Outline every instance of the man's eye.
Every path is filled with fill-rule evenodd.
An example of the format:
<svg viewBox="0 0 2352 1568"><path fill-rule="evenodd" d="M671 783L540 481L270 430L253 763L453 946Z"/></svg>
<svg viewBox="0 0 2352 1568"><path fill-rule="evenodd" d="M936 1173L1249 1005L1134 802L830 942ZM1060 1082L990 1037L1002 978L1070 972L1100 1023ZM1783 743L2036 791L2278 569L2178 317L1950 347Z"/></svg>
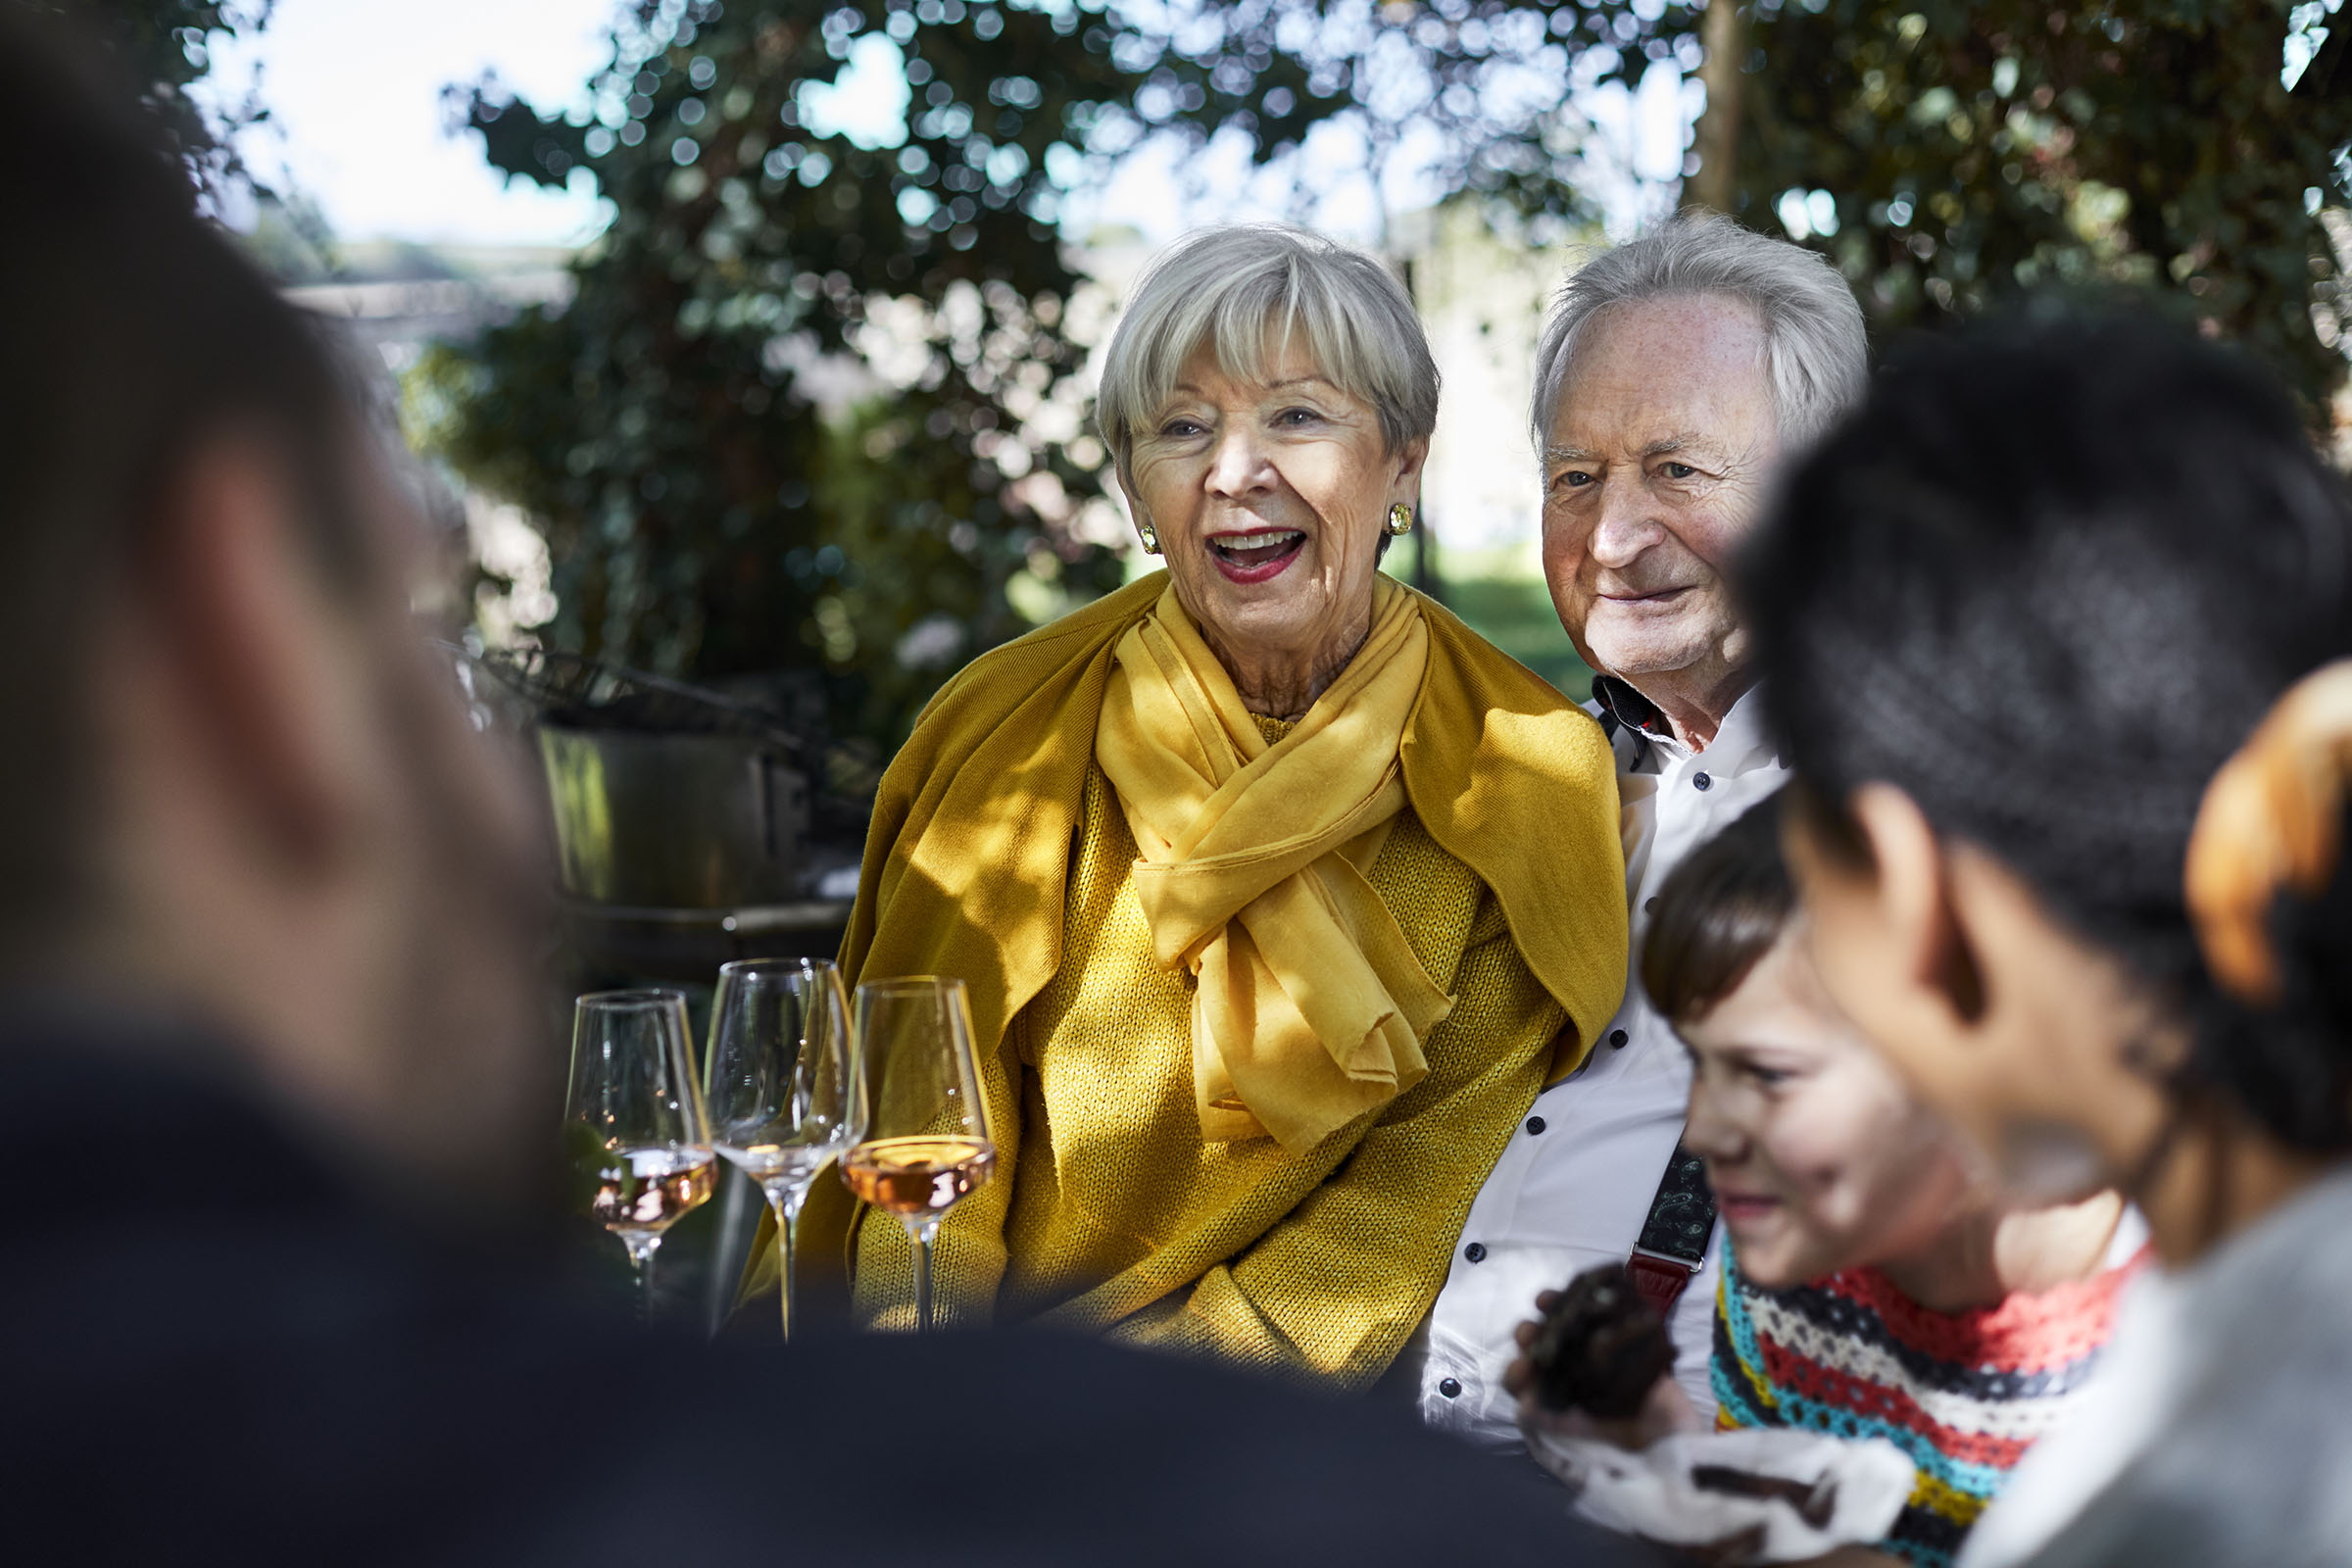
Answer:
<svg viewBox="0 0 2352 1568"><path fill-rule="evenodd" d="M1665 475L1672 479L1680 480L1693 476L1697 470L1688 465L1672 462L1662 465Z"/></svg>
<svg viewBox="0 0 2352 1568"><path fill-rule="evenodd" d="M1555 481L1556 485L1563 488L1582 488L1593 483L1593 477L1588 472L1581 470L1568 470L1559 475Z"/></svg>
<svg viewBox="0 0 2352 1568"><path fill-rule="evenodd" d="M1786 1070L1751 1064L1747 1070L1750 1077L1760 1086L1766 1089L1775 1089L1788 1083L1794 1075Z"/></svg>

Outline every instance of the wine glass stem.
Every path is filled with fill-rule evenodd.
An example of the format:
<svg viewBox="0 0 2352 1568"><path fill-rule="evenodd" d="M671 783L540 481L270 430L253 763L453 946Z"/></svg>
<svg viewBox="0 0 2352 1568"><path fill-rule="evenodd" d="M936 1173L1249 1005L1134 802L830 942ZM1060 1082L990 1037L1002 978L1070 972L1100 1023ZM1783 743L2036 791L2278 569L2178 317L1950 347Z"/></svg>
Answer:
<svg viewBox="0 0 2352 1568"><path fill-rule="evenodd" d="M658 1234L623 1238L637 1278L641 1324L650 1328L654 1319L653 1263L662 1239Z"/></svg>
<svg viewBox="0 0 2352 1568"><path fill-rule="evenodd" d="M918 1333L928 1334L934 1330L933 1287L933 1245L939 1228L936 1219L916 1224L910 1224L908 1228L913 1247Z"/></svg>
<svg viewBox="0 0 2352 1568"><path fill-rule="evenodd" d="M780 1284L779 1291L783 1338L790 1342L796 1317L795 1284L798 1217L807 1194L806 1186L779 1189L768 1196L776 1226Z"/></svg>

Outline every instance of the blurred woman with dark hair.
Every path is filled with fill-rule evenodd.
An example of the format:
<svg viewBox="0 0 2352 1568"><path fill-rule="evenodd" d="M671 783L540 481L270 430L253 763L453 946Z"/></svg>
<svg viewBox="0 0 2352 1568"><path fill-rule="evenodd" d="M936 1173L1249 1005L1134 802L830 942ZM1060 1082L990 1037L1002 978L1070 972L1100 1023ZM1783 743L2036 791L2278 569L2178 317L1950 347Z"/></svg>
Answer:
<svg viewBox="0 0 2352 1568"><path fill-rule="evenodd" d="M2128 1295L2103 1375L2078 1416L2028 1458L1963 1552L1963 1564L2341 1562L2352 1558L2352 880L2336 870L2347 731L2339 675L2297 684L2352 651L2352 511L2281 393L2231 354L2145 326L2044 318L1924 347L1886 372L1862 413L1794 472L1747 565L1746 584L1779 730L1804 795L1788 838L1825 987L1844 1011L2021 1186L2064 1197L2113 1182L2143 1209L2163 1267ZM2224 770L2275 704L2278 716Z"/></svg>

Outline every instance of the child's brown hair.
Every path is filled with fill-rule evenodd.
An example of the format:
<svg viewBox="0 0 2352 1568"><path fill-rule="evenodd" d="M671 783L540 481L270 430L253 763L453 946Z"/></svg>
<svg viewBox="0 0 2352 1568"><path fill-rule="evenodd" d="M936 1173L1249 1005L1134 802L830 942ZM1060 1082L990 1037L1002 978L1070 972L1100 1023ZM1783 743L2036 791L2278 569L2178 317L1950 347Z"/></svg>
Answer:
<svg viewBox="0 0 2352 1568"><path fill-rule="evenodd" d="M1748 808L1718 835L1695 850L1669 875L1654 901L1642 952L1641 980L1657 1011L1670 1023L1680 1026L1700 1019L1734 990L1781 936L1795 908L1794 890L1780 848L1780 792Z"/></svg>

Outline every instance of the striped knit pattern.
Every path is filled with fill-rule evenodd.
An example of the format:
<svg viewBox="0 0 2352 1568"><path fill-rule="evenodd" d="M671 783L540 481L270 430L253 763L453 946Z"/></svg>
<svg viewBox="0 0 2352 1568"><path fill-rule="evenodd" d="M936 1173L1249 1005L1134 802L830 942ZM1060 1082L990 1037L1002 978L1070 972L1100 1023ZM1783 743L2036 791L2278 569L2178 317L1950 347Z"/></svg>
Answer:
<svg viewBox="0 0 2352 1568"><path fill-rule="evenodd" d="M1902 1448L1919 1468L1916 1488L1882 1548L1927 1568L1950 1564L1969 1529L2028 1447L2066 1417L2111 1330L2118 1292L2142 1258L2045 1293L2016 1293L1989 1307L1956 1313L1934 1312L1909 1300L1877 1269L1861 1268L1788 1290L1764 1290L1744 1280L1727 1244L1716 1317L1711 1372L1721 1428L1788 1427L1847 1438L1885 1437Z"/></svg>

